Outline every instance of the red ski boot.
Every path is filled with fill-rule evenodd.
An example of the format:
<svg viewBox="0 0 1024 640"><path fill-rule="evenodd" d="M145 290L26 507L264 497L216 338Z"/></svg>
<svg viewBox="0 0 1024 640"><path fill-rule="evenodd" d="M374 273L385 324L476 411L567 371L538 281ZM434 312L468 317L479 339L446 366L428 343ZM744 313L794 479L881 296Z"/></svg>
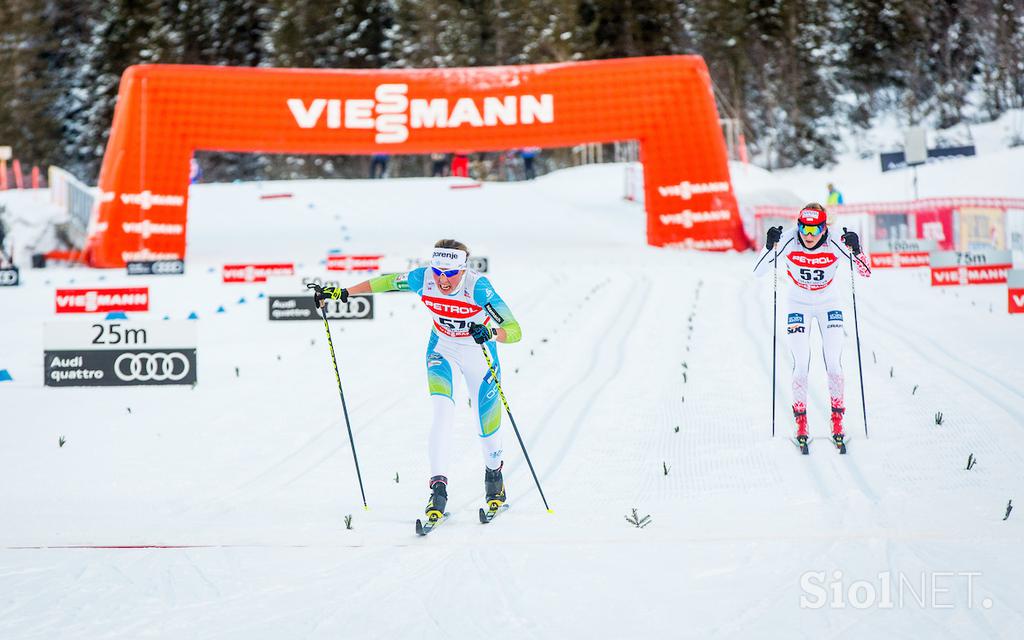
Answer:
<svg viewBox="0 0 1024 640"><path fill-rule="evenodd" d="M838 402L833 402L831 417L832 427L832 436L833 442L839 452L845 454L846 452L845 436L843 430L843 416L845 412L845 408Z"/></svg>
<svg viewBox="0 0 1024 640"><path fill-rule="evenodd" d="M799 402L793 404L793 411L795 420L797 427L797 434L795 442L800 449L802 454L806 455L809 454L809 443L808 428L806 410L806 404Z"/></svg>

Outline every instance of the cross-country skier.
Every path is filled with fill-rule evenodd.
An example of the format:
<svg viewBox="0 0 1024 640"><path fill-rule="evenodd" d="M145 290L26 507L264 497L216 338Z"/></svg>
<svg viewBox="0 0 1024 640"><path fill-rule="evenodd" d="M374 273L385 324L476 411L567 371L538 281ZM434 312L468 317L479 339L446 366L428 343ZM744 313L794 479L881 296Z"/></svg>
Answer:
<svg viewBox="0 0 1024 640"><path fill-rule="evenodd" d="M843 428L844 400L844 379L841 362L844 334L842 305L839 300L839 292L833 282L839 263L852 254L856 272L863 277L870 277L870 271L856 232L847 231L840 236L849 253L830 237L825 207L817 203L810 203L801 210L795 229L783 234L783 226L768 228L764 252L753 271L760 277L774 269L776 256L785 264L789 282L786 310L788 340L793 360L793 411L797 428L797 442L803 450L809 441L806 410L808 375L810 361L809 334L812 319L816 319L822 338L824 357L831 400L831 416L833 441L841 450L845 449Z"/></svg>
<svg viewBox="0 0 1024 640"><path fill-rule="evenodd" d="M447 477L454 418L453 385L453 370L456 366L462 372L471 396L475 396L485 468L485 495L490 509L495 510L507 500L502 475L501 407L496 384L478 344L487 346L495 372L501 378L496 342L513 343L522 339L520 326L487 277L466 268L469 251L464 244L455 240L440 240L435 244L429 266L402 273L382 275L347 288L325 288L314 296L319 307L327 297L345 302L352 295L400 291L414 291L434 317L426 352L426 367L429 391L433 405L433 422L429 439L431 474L429 485L431 494L425 510L429 521L443 517L447 500Z"/></svg>

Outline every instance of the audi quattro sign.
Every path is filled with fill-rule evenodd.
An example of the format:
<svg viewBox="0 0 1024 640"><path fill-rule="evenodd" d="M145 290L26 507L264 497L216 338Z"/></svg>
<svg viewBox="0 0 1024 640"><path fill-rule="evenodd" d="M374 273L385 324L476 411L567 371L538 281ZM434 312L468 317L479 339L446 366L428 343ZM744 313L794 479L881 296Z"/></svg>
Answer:
<svg viewBox="0 0 1024 640"><path fill-rule="evenodd" d="M44 328L44 385L54 387L91 386L189 385L197 383L196 324L185 321L166 321L161 323L113 322L77 323L47 323Z"/></svg>
<svg viewBox="0 0 1024 640"><path fill-rule="evenodd" d="M275 321L296 320L315 320L323 318L316 307L311 295L306 296L272 296L268 297L269 320ZM370 296L352 296L345 304L338 300L326 300L326 316L329 320L334 319L347 320L374 319L374 299Z"/></svg>
<svg viewBox="0 0 1024 640"><path fill-rule="evenodd" d="M181 260L158 260L154 261L130 261L126 263L127 275L180 275L184 274L184 262Z"/></svg>
<svg viewBox="0 0 1024 640"><path fill-rule="evenodd" d="M15 267L11 267L9 268L4 268L0 269L0 287L9 286L17 286L20 282L19 270Z"/></svg>

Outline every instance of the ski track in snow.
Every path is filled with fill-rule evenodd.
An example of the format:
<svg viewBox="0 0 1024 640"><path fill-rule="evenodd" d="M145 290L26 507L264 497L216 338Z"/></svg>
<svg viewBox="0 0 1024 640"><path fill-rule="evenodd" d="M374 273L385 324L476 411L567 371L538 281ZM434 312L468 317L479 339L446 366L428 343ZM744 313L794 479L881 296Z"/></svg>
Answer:
<svg viewBox="0 0 1024 640"><path fill-rule="evenodd" d="M48 269L49 287L27 269L23 288L0 292L32 312L7 322L26 338L2 352L17 381L0 392L9 419L0 425L0 479L6 526L0 533L0 638L192 637L529 638L835 638L886 637L1011 638L1024 624L1019 513L1002 523L1005 500L1021 495L1019 437L1024 415L1018 320L982 309L998 299L990 288L938 294L911 273L881 272L856 284L871 439L864 438L852 321L844 351L849 456L840 456L828 440L828 395L820 356L812 360L809 406L813 452L802 457L791 442L789 353L784 331L778 339L776 438L771 440L771 278L752 278L753 255L675 253L641 246L644 220L635 205L619 201L620 166L570 170L531 183L452 192L444 180L317 182L199 187L193 191L189 272L183 279L153 280L153 316L201 310L200 384L196 389L40 390L39 326L55 286L98 283L96 272ZM431 414L422 365L428 321L417 300L406 293L379 297L375 321L331 324L368 501L363 507L321 323L269 323L250 286L233 288L205 269L232 260L293 259L314 265L326 246L388 253L397 269L439 236L464 238L492 263L492 281L523 323L524 340L501 348L502 385L555 515L546 514L506 415L502 428L511 510L491 525L477 524L483 490L476 417L456 372L456 424L450 487L451 521L425 539L412 528L426 498L426 438ZM843 572L845 582L876 579L878 572L980 571L971 608L963 583L950 583L953 608L801 609L800 575L808 571ZM293 201L250 203L263 188L294 191ZM653 521L640 531L622 521L633 507ZM211 310L241 294L251 298L220 317ZM76 545L180 545L184 548L66 548ZM298 294L297 279L259 291ZM245 243L231 242L242 220L250 231ZM980 460L973 472L962 470L968 452ZM784 313L785 283L779 278L779 314ZM65 449L51 443L57 433L69 436ZM382 210L403 224L379 224ZM306 266L296 276L326 274ZM108 271L109 285L128 281ZM81 417L68 423L67 405Z"/></svg>

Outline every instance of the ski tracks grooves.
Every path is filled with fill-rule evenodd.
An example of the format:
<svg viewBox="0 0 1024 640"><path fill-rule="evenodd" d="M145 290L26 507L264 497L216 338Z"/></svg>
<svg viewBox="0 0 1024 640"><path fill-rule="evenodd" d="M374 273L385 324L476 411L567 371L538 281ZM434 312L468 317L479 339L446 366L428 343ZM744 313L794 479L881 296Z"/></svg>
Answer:
<svg viewBox="0 0 1024 640"><path fill-rule="evenodd" d="M545 479L555 474L571 449L597 398L619 374L625 357L625 347L648 300L652 286L649 276L643 275L638 279L632 276L628 285L629 295L617 305L623 312L613 314L600 334L604 339L591 352L591 358L583 373L571 388L554 400L538 423L544 427L538 432L543 436L549 433L562 433L562 441L556 451L550 447L545 458L546 464L539 475ZM553 426L552 422L564 405L576 413L572 421L563 421L570 427L561 429Z"/></svg>

